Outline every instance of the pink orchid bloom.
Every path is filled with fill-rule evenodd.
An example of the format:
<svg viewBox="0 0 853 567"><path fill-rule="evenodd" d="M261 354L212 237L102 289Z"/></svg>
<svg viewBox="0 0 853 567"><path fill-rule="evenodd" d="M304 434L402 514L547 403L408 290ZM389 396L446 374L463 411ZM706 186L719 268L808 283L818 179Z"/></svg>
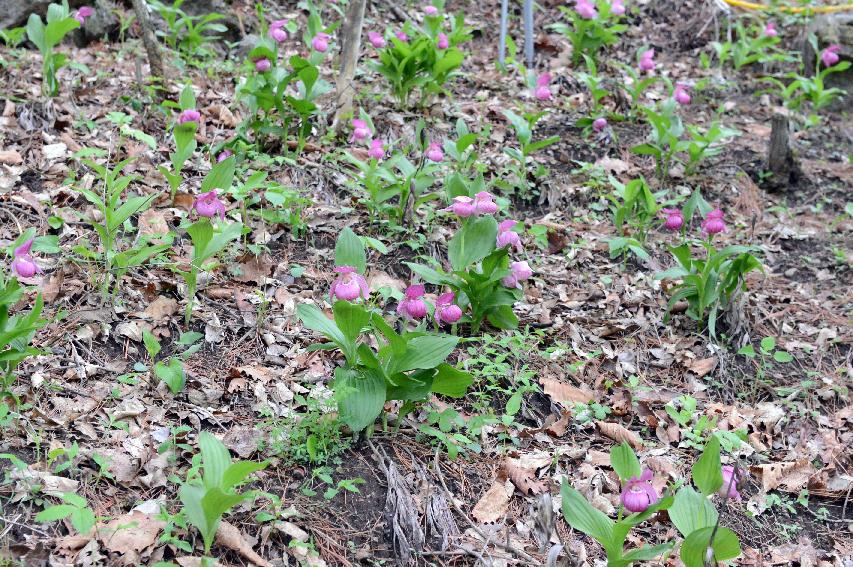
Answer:
<svg viewBox="0 0 853 567"><path fill-rule="evenodd" d="M437 142L430 143L425 155L430 161L437 162L442 162L444 157L441 145Z"/></svg>
<svg viewBox="0 0 853 567"><path fill-rule="evenodd" d="M368 32L368 37L369 41L373 46L373 47L378 49L386 47L386 41L382 35L376 32Z"/></svg>
<svg viewBox="0 0 853 567"><path fill-rule="evenodd" d="M421 299L425 292L424 286L419 284L417 285L410 285L406 290L403 298L399 303L397 309L398 314L410 320L421 319L427 315L427 307L425 302Z"/></svg>
<svg viewBox="0 0 853 567"><path fill-rule="evenodd" d="M385 154L383 141L375 139L372 140L370 149L368 151L368 156L375 159L379 160L383 159Z"/></svg>
<svg viewBox="0 0 853 567"><path fill-rule="evenodd" d="M208 192L198 195L193 205L193 207L200 216L211 218L218 215L223 220L225 216L225 205L217 198L217 190L214 189Z"/></svg>
<svg viewBox="0 0 853 567"><path fill-rule="evenodd" d="M841 46L837 44L833 44L824 49L821 55L821 59L825 67L831 67L835 65L839 62L840 58L837 52L841 50Z"/></svg>
<svg viewBox="0 0 853 567"><path fill-rule="evenodd" d="M189 122L193 122L198 123L200 119L201 115L197 110L193 109L187 109L182 111L178 118L178 124L183 124Z"/></svg>
<svg viewBox="0 0 853 567"><path fill-rule="evenodd" d="M595 7L592 3L587 0L578 0L575 9L579 16L583 19L589 20L597 18L598 14Z"/></svg>
<svg viewBox="0 0 853 567"><path fill-rule="evenodd" d="M510 265L511 274L502 279L502 283L505 287L512 288L521 288L521 282L526 280L533 276L533 271L529 266L527 261L513 261Z"/></svg>
<svg viewBox="0 0 853 567"><path fill-rule="evenodd" d="M424 14L430 17L435 17L438 13L438 8L432 5L427 5L424 9Z"/></svg>
<svg viewBox="0 0 853 567"><path fill-rule="evenodd" d="M655 53L655 49L650 49L645 51L641 55L639 65L640 70L645 72L649 71L654 70L656 65L654 59Z"/></svg>
<svg viewBox="0 0 853 567"><path fill-rule="evenodd" d="M498 205L492 200L494 199L493 195L485 191L481 191L476 194L474 200L475 213L479 215L494 214L498 211Z"/></svg>
<svg viewBox="0 0 853 567"><path fill-rule="evenodd" d="M721 471L723 482L718 492L721 497L738 501L742 499L737 486L743 477L743 471L738 470L737 478L732 478L735 473L734 467L730 465L723 465Z"/></svg>
<svg viewBox="0 0 853 567"><path fill-rule="evenodd" d="M674 92L673 96L676 102L680 105L684 106L689 105L691 101L691 97L688 91L688 86L682 83L677 83Z"/></svg>
<svg viewBox="0 0 853 567"><path fill-rule="evenodd" d="M284 20L276 20L271 23L268 31L268 35L278 43L286 41L287 37L287 33L284 27L287 22Z"/></svg>
<svg viewBox="0 0 853 567"><path fill-rule="evenodd" d="M407 34L403 31L402 30L395 33L395 36L399 41L404 42L408 42L409 38Z"/></svg>
<svg viewBox="0 0 853 567"><path fill-rule="evenodd" d="M258 72L265 72L270 70L272 65L269 59L265 58L255 60L255 67Z"/></svg>
<svg viewBox="0 0 853 567"><path fill-rule="evenodd" d="M449 40L448 36L444 33L440 32L437 37L437 48L443 50L449 48Z"/></svg>
<svg viewBox="0 0 853 567"><path fill-rule="evenodd" d="M622 0L612 0L610 8L613 15L621 16L625 14L626 10L625 6L623 4Z"/></svg>
<svg viewBox="0 0 853 567"><path fill-rule="evenodd" d="M766 25L762 34L766 37L774 37L778 36L778 32L773 21L769 21Z"/></svg>
<svg viewBox="0 0 853 567"><path fill-rule="evenodd" d="M454 303L455 295L453 292L447 292L440 295L436 300L434 316L437 323L440 325L444 323L453 324L460 320L462 316L462 311L460 307Z"/></svg>
<svg viewBox="0 0 853 567"><path fill-rule="evenodd" d="M362 275L358 274L355 268L351 266L340 266L335 268L335 272L340 274L333 282L330 287L330 298L333 303L335 300L352 301L360 297L368 299L370 291L367 281Z"/></svg>
<svg viewBox="0 0 853 567"><path fill-rule="evenodd" d="M41 270L30 254L35 239L30 238L20 246L16 247L13 252L13 260L11 264L11 269L13 273L22 278L31 278Z"/></svg>
<svg viewBox="0 0 853 567"><path fill-rule="evenodd" d="M607 120L603 117L598 117L593 121L592 125L594 132L601 132L606 128L608 124Z"/></svg>
<svg viewBox="0 0 853 567"><path fill-rule="evenodd" d="M328 48L328 44L330 37L328 34L322 32L318 32L312 40L312 46L314 50L321 53L325 53Z"/></svg>
<svg viewBox="0 0 853 567"><path fill-rule="evenodd" d="M724 213L719 209L715 209L707 214L701 225L702 230L709 235L717 234L726 231L726 226L723 219Z"/></svg>
<svg viewBox="0 0 853 567"><path fill-rule="evenodd" d="M226 150L221 151L217 157L217 163L222 162L224 161L233 155L232 151L228 149L224 149Z"/></svg>
<svg viewBox="0 0 853 567"><path fill-rule="evenodd" d="M681 210L665 208L661 210L661 212L665 218L664 227L670 230L680 230L684 224L684 218Z"/></svg>
<svg viewBox="0 0 853 567"><path fill-rule="evenodd" d="M466 196L458 196L453 199L453 205L441 210L447 212L451 212L462 218L470 217L476 213L476 208L474 203L474 199Z"/></svg>
<svg viewBox="0 0 853 567"><path fill-rule="evenodd" d="M94 14L94 9L88 6L84 6L79 8L73 17L82 25L84 24L87 18Z"/></svg>
<svg viewBox="0 0 853 567"><path fill-rule="evenodd" d="M366 121L361 119L352 119L353 133L350 142L357 140L364 140L368 139L371 135L371 131Z"/></svg>
<svg viewBox="0 0 853 567"><path fill-rule="evenodd" d="M534 94L535 98L541 101L546 101L552 99L552 93L549 86L552 78L549 73L542 73L537 79Z"/></svg>
<svg viewBox="0 0 853 567"><path fill-rule="evenodd" d="M632 513L643 512L659 500L659 496L650 482L653 476L651 470L645 468L640 477L635 477L628 480L624 487L620 496L620 500L623 506Z"/></svg>
<svg viewBox="0 0 853 567"><path fill-rule="evenodd" d="M514 248L520 252L523 248L519 234L512 230L517 223L515 220L505 220L498 225L498 234L496 238L496 248L503 248L509 246Z"/></svg>

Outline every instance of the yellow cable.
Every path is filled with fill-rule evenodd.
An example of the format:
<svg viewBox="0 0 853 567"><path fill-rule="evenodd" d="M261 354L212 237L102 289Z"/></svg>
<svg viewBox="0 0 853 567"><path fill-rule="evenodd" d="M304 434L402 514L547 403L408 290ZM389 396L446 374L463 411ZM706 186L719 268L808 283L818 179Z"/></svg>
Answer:
<svg viewBox="0 0 853 567"><path fill-rule="evenodd" d="M834 6L806 7L797 7L785 6L773 7L742 0L724 0L728 5L741 8L748 10L777 10L781 12L796 13L810 12L813 13L830 13L848 11L853 10L853 4Z"/></svg>

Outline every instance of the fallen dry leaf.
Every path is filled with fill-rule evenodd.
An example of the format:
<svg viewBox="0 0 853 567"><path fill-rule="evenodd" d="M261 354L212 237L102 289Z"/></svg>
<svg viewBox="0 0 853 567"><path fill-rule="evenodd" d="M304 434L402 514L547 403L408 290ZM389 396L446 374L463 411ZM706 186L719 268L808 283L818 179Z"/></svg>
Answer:
<svg viewBox="0 0 853 567"><path fill-rule="evenodd" d="M543 388L544 393L550 397L556 403L564 404L568 403L572 404L577 403L581 403L585 404L593 401L594 395L592 391L579 388L561 380L544 377L540 377L540 383Z"/></svg>
<svg viewBox="0 0 853 567"><path fill-rule="evenodd" d="M688 369L699 377L703 377L711 372L716 368L717 362L717 357L708 357L710 358L698 359L694 359L687 362L686 365Z"/></svg>
<svg viewBox="0 0 853 567"><path fill-rule="evenodd" d="M107 550L117 553L125 554L131 552L139 552L154 544L160 531L166 526L165 522L138 511L134 511L116 518L100 528L97 532L102 543Z"/></svg>
<svg viewBox="0 0 853 567"><path fill-rule="evenodd" d="M601 421L596 421L596 425L601 433L611 439L619 443L624 442L629 443L635 450L639 450L643 448L642 441L638 434L629 430L620 424Z"/></svg>
<svg viewBox="0 0 853 567"><path fill-rule="evenodd" d="M761 478L763 492L779 488L788 492L797 492L806 486L809 480L816 472L814 468L808 459L802 459L795 462L774 463L752 466L749 471Z"/></svg>
<svg viewBox="0 0 853 567"><path fill-rule="evenodd" d="M504 462L504 470L509 478L518 489L525 495L535 495L546 491L548 487L536 477L537 471L541 467L539 462L525 462L525 460L512 458L507 457ZM551 461L550 457L546 456L546 460L543 466L549 465Z"/></svg>
<svg viewBox="0 0 853 567"><path fill-rule="evenodd" d="M238 528L223 520L220 524L216 534L216 543L241 555L242 557L260 567L274 567L274 565L257 554L247 542Z"/></svg>
<svg viewBox="0 0 853 567"><path fill-rule="evenodd" d="M512 482L499 476L495 481L492 486L480 499L474 507L472 511L472 515L475 520L480 523L493 523L505 517L507 511L510 498L514 490Z"/></svg>

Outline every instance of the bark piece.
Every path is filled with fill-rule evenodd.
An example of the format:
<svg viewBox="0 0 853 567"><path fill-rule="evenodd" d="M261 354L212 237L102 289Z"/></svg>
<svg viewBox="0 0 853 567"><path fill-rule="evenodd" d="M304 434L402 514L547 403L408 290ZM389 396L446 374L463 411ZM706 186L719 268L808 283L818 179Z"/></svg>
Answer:
<svg viewBox="0 0 853 567"><path fill-rule="evenodd" d="M158 43L154 34L148 9L145 0L132 0L133 6L136 16L137 21L141 29L142 40L148 59L150 70L150 75L165 81L165 76L162 59Z"/></svg>
<svg viewBox="0 0 853 567"><path fill-rule="evenodd" d="M334 129L339 132L344 122L353 112L353 99L355 91L353 81L360 51L363 22L367 4L367 0L352 0L348 6L342 33L342 44L340 70L336 84L337 111L334 120Z"/></svg>
<svg viewBox="0 0 853 567"><path fill-rule="evenodd" d="M770 189L782 190L795 183L801 173L790 146L790 136L789 119L785 114L777 113L772 117L767 166L772 175L767 184Z"/></svg>

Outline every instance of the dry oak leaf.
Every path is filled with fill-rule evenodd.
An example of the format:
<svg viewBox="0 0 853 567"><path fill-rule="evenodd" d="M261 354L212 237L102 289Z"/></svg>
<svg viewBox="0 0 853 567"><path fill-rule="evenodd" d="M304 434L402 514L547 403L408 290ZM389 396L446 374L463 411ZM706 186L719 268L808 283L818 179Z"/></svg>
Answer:
<svg viewBox="0 0 853 567"><path fill-rule="evenodd" d="M0 164L9 165L19 165L23 163L23 158L19 152L15 150L7 150L5 151L0 151Z"/></svg>
<svg viewBox="0 0 853 567"><path fill-rule="evenodd" d="M807 458L793 462L774 463L754 466L750 467L751 472L761 478L763 491L767 492L777 488L790 492L797 492L808 484L809 479L817 473Z"/></svg>
<svg viewBox="0 0 853 567"><path fill-rule="evenodd" d="M686 365L689 370L697 375L697 377L703 377L712 372L717 366L717 357L709 357L709 358L689 360Z"/></svg>
<svg viewBox="0 0 853 567"><path fill-rule="evenodd" d="M223 520L220 524L216 534L216 543L234 551L247 560L260 567L274 567L274 565L257 554L247 542L238 528Z"/></svg>
<svg viewBox="0 0 853 567"><path fill-rule="evenodd" d="M545 377L541 377L539 381L543 388L544 393L550 397L554 403L590 403L594 398L592 391L579 388L561 380Z"/></svg>
<svg viewBox="0 0 853 567"><path fill-rule="evenodd" d="M158 296L154 301L150 303L144 311L145 315L156 323L162 323L171 316L176 314L178 310L178 302L173 298L162 296Z"/></svg>
<svg viewBox="0 0 853 567"><path fill-rule="evenodd" d="M521 492L526 495L536 495L545 491L546 487L544 483L535 476L538 469L535 465L531 467L527 467L523 466L524 462L518 459L506 458L504 465L504 469L508 477Z"/></svg>
<svg viewBox="0 0 853 567"><path fill-rule="evenodd" d="M131 552L139 552L154 544L161 530L166 526L165 522L138 511L134 511L121 517L116 518L98 530L99 537L106 549L112 552L124 554Z"/></svg>
<svg viewBox="0 0 853 567"><path fill-rule="evenodd" d="M514 490L512 482L499 476L495 481L492 486L481 498L474 507L471 514L478 523L493 523L498 521L506 515L511 495Z"/></svg>
<svg viewBox="0 0 853 567"><path fill-rule="evenodd" d="M629 430L620 424L601 421L596 421L596 425L601 433L607 437L619 443L626 442L636 450L643 449L642 441L639 435Z"/></svg>

